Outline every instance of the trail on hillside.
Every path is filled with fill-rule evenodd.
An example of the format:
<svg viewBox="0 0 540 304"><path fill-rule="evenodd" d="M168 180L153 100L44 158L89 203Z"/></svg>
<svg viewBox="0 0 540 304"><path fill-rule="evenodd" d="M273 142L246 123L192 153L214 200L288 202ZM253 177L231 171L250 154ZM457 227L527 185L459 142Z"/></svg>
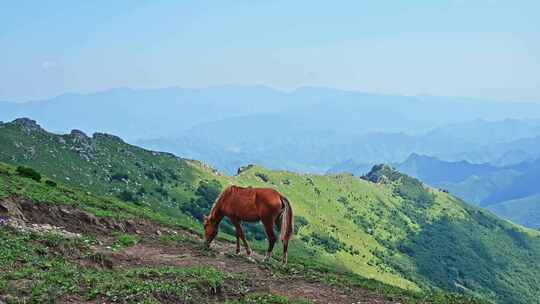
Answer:
<svg viewBox="0 0 540 304"><path fill-rule="evenodd" d="M241 274L247 278L248 284L246 289L230 288L223 288L210 297L209 303L221 303L228 299L237 299L248 293L262 293L280 295L292 299L306 299L314 303L399 303L386 300L384 297L360 288L344 288L304 278L299 274L285 274L275 271L269 264L261 262L263 256L255 252L249 260L245 255L235 255L235 244L219 241L214 242L211 250L205 249L199 236L188 231L161 226L147 220L119 220L108 218L97 217L87 212L65 205L38 204L25 199L13 197L0 202L0 206L10 209L11 225L17 229L37 233L57 233L69 237L78 237L82 235L90 235L96 238L95 244L91 246L92 253L70 252L66 257L70 260L84 267L104 268L118 271L144 267L174 266L179 267L202 266L211 266L226 273ZM137 244L124 248L114 248L115 236L119 232L131 233L138 236ZM69 296L59 300L60 303L79 302L83 300ZM104 299L98 299L85 303L105 303ZM175 241L163 241L169 237ZM100 256L99 260L88 256L93 257ZM166 298L162 302L168 302Z"/></svg>

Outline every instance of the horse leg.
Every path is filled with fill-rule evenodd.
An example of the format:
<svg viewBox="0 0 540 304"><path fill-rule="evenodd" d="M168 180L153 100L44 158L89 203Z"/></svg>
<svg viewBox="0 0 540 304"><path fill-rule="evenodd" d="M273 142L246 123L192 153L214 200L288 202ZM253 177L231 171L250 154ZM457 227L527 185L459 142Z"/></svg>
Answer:
<svg viewBox="0 0 540 304"><path fill-rule="evenodd" d="M236 253L237 255L240 254L240 238L237 230L236 237Z"/></svg>
<svg viewBox="0 0 540 304"><path fill-rule="evenodd" d="M231 220L236 229L237 234L237 238L239 237L242 241L246 249L246 252L249 257L251 254L251 249L248 244L244 234L239 220L237 219L233 219L235 220ZM238 244L237 247L239 253L239 242L236 243Z"/></svg>
<svg viewBox="0 0 540 304"><path fill-rule="evenodd" d="M236 224L239 220L236 218L230 218L231 224L232 222L235 227L236 235L236 254L240 254L240 231L236 225Z"/></svg>
<svg viewBox="0 0 540 304"><path fill-rule="evenodd" d="M267 252L265 257L264 260L265 261L271 258L272 253L275 243L277 239L273 228L274 224L274 220L270 219L271 220L264 220L262 221L266 232L269 244Z"/></svg>
<svg viewBox="0 0 540 304"><path fill-rule="evenodd" d="M239 219L232 219L231 217L231 222L235 225L236 237L236 253L237 255L240 254L240 232L238 228L236 228L236 226L235 222L239 221L237 220Z"/></svg>
<svg viewBox="0 0 540 304"><path fill-rule="evenodd" d="M288 260L288 244L289 240L283 240L283 264L287 264Z"/></svg>

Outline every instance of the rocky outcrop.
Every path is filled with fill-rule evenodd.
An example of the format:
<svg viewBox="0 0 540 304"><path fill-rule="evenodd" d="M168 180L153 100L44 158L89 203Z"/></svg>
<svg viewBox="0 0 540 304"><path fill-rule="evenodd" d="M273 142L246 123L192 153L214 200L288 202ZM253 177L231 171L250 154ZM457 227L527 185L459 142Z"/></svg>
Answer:
<svg viewBox="0 0 540 304"><path fill-rule="evenodd" d="M86 140L90 139L84 132L76 129L75 129L70 132L70 134L71 136L77 139L86 141Z"/></svg>
<svg viewBox="0 0 540 304"><path fill-rule="evenodd" d="M43 130L39 124L34 120L27 118L18 118L13 121L12 124L20 126L23 130L24 132L28 134L34 131L38 131Z"/></svg>

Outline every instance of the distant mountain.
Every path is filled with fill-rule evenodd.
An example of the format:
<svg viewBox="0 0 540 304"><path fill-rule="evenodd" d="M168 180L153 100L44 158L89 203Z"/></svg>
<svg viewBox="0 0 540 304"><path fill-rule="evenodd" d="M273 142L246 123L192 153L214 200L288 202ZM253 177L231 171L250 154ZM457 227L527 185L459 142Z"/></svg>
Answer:
<svg viewBox="0 0 540 304"><path fill-rule="evenodd" d="M175 138L164 138L135 141L136 144L152 149L166 151L185 156L203 160L231 174L238 166L254 162L262 164L270 168L323 173L340 171L339 165L344 162L352 162L363 165L364 172L376 163L386 162L397 163L405 161L412 153L434 156L442 160L454 162L464 160L474 163L490 163L494 166L506 166L540 157L540 149L537 154L535 150L517 142L527 141L529 146L533 146L536 138L520 138L534 133L532 128L527 132L515 132L516 142L502 143L493 138L494 143L490 145L483 145L466 141L467 129L462 133L454 124L447 131L441 126L437 131L414 135L402 133L354 132L350 131L324 130L308 125L304 125L286 115L278 114L265 114L236 117L200 124L191 128ZM535 121L523 121L523 129L530 125L534 125ZM498 122L483 122L488 126ZM519 122L513 121L510 125L515 126ZM484 132L489 133L487 126ZM519 148L527 149L528 153Z"/></svg>
<svg viewBox="0 0 540 304"><path fill-rule="evenodd" d="M484 146L493 144L510 142L519 138L529 138L538 136L540 133L540 120L526 119L522 120L514 119L508 119L493 121L489 121L481 119L471 121L462 123L446 125L435 129L429 132L428 136L440 138L451 138L472 144Z"/></svg>
<svg viewBox="0 0 540 304"><path fill-rule="evenodd" d="M533 195L522 198L515 199L502 202L487 206L486 208L503 218L505 218L515 223L519 223L527 227L540 228L540 195Z"/></svg>
<svg viewBox="0 0 540 304"><path fill-rule="evenodd" d="M413 153L403 162L395 166L398 170L407 174L418 178L429 184L435 184L443 182L460 182L472 176L484 176L501 169L488 164L472 164L466 161L450 162L441 161L434 157L424 156L414 153Z"/></svg>
<svg viewBox="0 0 540 304"><path fill-rule="evenodd" d="M0 120L6 121L26 116L39 120L43 126L57 132L68 132L75 127L89 133L97 131L115 133L130 141L138 139L172 138L199 124L235 117L263 114L279 114L294 122L296 126L303 126L310 129L352 133L373 133L423 132L434 127L480 119L491 120L540 118L540 104L528 103L507 103L473 100L465 98L447 98L423 96L419 97L409 96L371 94L360 92L311 87L300 88L291 92L285 92L262 86L234 86L230 85L193 89L175 87L159 89L135 90L122 88L88 94L66 94L46 100L21 103L0 102ZM521 133L531 133L526 127L516 127Z"/></svg>
<svg viewBox="0 0 540 304"><path fill-rule="evenodd" d="M493 204L511 200L525 198L531 196L540 195L540 189L539 185L540 177L540 160L522 163L511 167L521 173L518 178L514 178L510 184L500 187L483 201L487 204Z"/></svg>
<svg viewBox="0 0 540 304"><path fill-rule="evenodd" d="M473 163L490 163L498 165L509 165L540 157L540 143L531 149L510 142L540 137L540 104L506 103L453 98L382 95L323 88L305 87L289 92L285 92L262 86L217 86L201 89L169 88L148 90L116 89L90 94L66 94L48 100L19 103L0 102L0 120L9 120L22 116L33 117L49 130L60 133L76 128L88 133L101 132L118 134L130 142L154 149L203 160L229 173L233 173L236 167L253 162L260 163L270 168L323 173L342 162L350 160L362 164L402 162L412 153L428 155L449 161L466 160Z"/></svg>

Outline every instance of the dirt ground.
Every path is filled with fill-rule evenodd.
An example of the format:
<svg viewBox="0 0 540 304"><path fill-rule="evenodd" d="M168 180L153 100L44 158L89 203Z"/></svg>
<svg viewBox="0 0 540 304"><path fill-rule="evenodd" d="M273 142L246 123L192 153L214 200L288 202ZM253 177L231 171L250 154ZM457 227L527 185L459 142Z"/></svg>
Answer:
<svg viewBox="0 0 540 304"><path fill-rule="evenodd" d="M212 266L225 272L243 274L249 279L248 290L240 291L246 293L250 292L269 293L281 295L291 299L307 299L314 303L334 303L338 304L365 303L400 303L386 300L373 292L359 288L343 289L319 282L309 281L301 277L279 274L261 262L263 256L254 252L250 258L245 257L245 251L240 255L235 254L235 244L217 241L213 243L211 252L202 246L199 236L184 230L170 228L157 225L147 220L115 220L108 218L99 218L87 212L66 205L36 204L28 200L17 198L11 198L0 202L0 206L8 206L16 218L18 229L29 229L35 232L52 230L71 236L85 234L96 236L97 245L92 245L91 250L103 257L99 262L81 256L70 256L69 259L86 267L100 267L120 270L144 266ZM115 239L113 234L120 231L137 235L140 240L135 246L111 251L111 245ZM195 242L165 242L160 237L164 235L182 236ZM237 298L241 294L220 294L214 301L219 304L223 298ZM71 303L84 301L71 297L67 297L60 302Z"/></svg>

